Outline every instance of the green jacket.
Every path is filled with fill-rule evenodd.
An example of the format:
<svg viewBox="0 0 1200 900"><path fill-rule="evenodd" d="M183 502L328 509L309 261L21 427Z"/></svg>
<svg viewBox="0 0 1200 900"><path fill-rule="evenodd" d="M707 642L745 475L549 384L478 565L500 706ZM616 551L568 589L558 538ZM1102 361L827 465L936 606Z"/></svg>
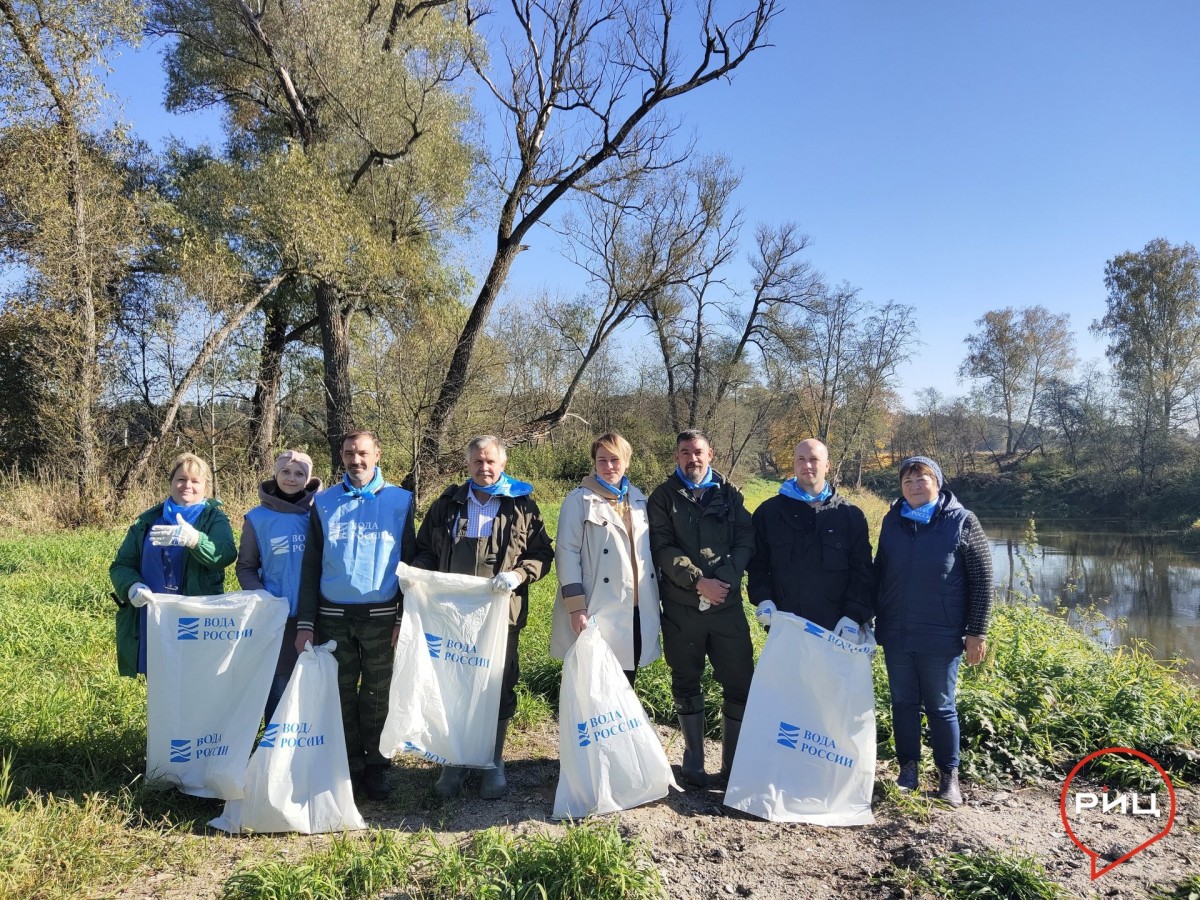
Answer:
<svg viewBox="0 0 1200 900"><path fill-rule="evenodd" d="M695 585L701 577L714 577L731 585L727 600L712 609L742 608L741 580L747 565L753 554L755 542L751 515L745 510L743 496L734 486L715 472L718 482L705 506L698 503L676 474L672 475L652 492L648 505L651 550L655 564L661 572L660 595L663 602L673 602L696 608L700 601Z"/></svg>
<svg viewBox="0 0 1200 900"><path fill-rule="evenodd" d="M130 527L109 570L118 609L116 615L116 641L119 675L135 676L137 672L138 647L140 639L138 610L128 603L129 590L133 584L143 581L141 573L142 552L147 530L161 519L164 505L160 503L140 515ZM200 596L224 593L224 571L238 556L230 521L221 509L221 500L209 499L195 526L200 533L200 540L196 547L187 549L184 563L182 592L183 596Z"/></svg>

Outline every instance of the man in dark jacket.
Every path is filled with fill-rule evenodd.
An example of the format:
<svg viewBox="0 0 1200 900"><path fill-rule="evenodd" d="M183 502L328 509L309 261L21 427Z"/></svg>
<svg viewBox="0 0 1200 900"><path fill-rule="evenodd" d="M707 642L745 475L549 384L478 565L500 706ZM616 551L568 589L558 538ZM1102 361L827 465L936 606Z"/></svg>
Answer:
<svg viewBox="0 0 1200 900"><path fill-rule="evenodd" d="M705 713L701 682L706 656L712 663L715 677L723 689L723 738L721 779L727 780L738 738L753 671L753 652L740 589L742 575L753 551L753 527L740 492L710 467L714 455L709 437L700 430L688 430L677 435L676 471L652 492L648 506L652 555L659 572L664 656L672 673L672 690L685 745L682 772L684 782L702 787L709 783L704 770Z"/></svg>
<svg viewBox="0 0 1200 900"><path fill-rule="evenodd" d="M480 794L483 799L497 799L507 791L503 754L508 724L517 707L515 688L519 675L518 642L528 618L528 586L548 573L554 558L553 545L532 495L532 486L511 478L503 471L508 459L504 445L497 437L487 435L474 438L467 447L468 481L448 487L432 505L416 536L417 553L411 565L428 570L493 578L493 589L508 598L509 624L493 768L483 770ZM462 789L470 770L462 766L444 766L435 785L435 794L446 799L455 795Z"/></svg>
<svg viewBox="0 0 1200 900"><path fill-rule="evenodd" d="M799 442L794 449L794 477L782 483L779 494L763 502L753 514L755 552L747 569L747 592L764 625L769 625L770 615L777 610L797 615L833 631L844 617L861 626L871 617L873 586L871 551L866 520L861 510L839 496L826 480L829 466L827 446L816 439Z"/></svg>

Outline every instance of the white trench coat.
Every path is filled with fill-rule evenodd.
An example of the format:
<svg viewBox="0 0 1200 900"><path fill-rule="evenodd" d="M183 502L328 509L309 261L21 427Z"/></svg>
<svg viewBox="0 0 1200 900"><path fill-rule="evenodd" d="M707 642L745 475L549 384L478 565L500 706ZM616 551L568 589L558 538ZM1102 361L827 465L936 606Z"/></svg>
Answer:
<svg viewBox="0 0 1200 900"><path fill-rule="evenodd" d="M650 546L646 495L631 485L626 499L630 505L637 559L636 573L631 562L629 540L623 518L613 505L587 488L580 487L568 494L561 506L555 543L556 572L560 585L583 584L588 615L595 618L601 634L614 652L622 668L627 671L634 670L633 641L634 577L637 581L642 644L640 665L647 665L659 657L659 595ZM551 656L561 660L575 640L560 588L553 610Z"/></svg>

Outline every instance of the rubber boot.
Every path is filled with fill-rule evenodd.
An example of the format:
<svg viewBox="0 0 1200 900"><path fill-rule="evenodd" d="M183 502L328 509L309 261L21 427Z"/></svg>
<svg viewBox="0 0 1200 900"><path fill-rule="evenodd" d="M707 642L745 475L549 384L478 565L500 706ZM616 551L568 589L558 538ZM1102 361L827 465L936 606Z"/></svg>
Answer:
<svg viewBox="0 0 1200 900"><path fill-rule="evenodd" d="M434 787L435 795L443 799L448 799L458 795L462 788L470 772L469 768L457 766L443 766Z"/></svg>
<svg viewBox="0 0 1200 900"><path fill-rule="evenodd" d="M728 783L735 755L745 709L744 705L727 704L723 718L722 747L722 764L720 773L717 780L720 787L724 788Z"/></svg>
<svg viewBox="0 0 1200 900"><path fill-rule="evenodd" d="M936 798L952 806L957 807L961 806L963 802L958 776L958 768L953 768L946 771L940 771L939 786L936 794Z"/></svg>
<svg viewBox="0 0 1200 900"><path fill-rule="evenodd" d="M679 713L678 718L684 741L684 751L681 769L681 777L685 784L696 787L707 787L709 783L708 777L705 772L704 743L706 724L704 711L693 713Z"/></svg>
<svg viewBox="0 0 1200 900"><path fill-rule="evenodd" d="M503 756L507 730L510 719L498 720L493 763L495 768L482 770L481 779L480 798L487 800L499 799L506 793L507 787Z"/></svg>

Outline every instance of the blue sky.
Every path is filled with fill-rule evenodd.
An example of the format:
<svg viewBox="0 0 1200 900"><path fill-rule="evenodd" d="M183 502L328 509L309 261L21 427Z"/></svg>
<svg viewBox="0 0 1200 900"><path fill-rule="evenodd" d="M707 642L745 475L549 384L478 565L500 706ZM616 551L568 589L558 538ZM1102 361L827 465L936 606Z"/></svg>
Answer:
<svg viewBox="0 0 1200 900"><path fill-rule="evenodd" d="M748 225L794 221L813 237L810 260L831 282L850 281L869 300L913 304L923 347L902 373L904 398L930 385L950 395L966 392L955 376L975 320L990 309L1038 304L1070 315L1082 359L1103 357L1087 328L1104 310L1103 268L1107 259L1161 236L1175 243L1200 241L1200 4L1189 0L1006 2L884 2L880 0L792 0L773 26L771 47L749 58L730 83L707 87L674 108L698 138L698 151L725 153L744 174L738 197ZM111 83L136 131L156 147L170 133L192 142L220 139L217 116L172 116L163 112L158 50L149 45L118 60ZM543 286L567 293L581 288L574 271L558 257L559 238L542 230L514 267L509 295Z"/></svg>

